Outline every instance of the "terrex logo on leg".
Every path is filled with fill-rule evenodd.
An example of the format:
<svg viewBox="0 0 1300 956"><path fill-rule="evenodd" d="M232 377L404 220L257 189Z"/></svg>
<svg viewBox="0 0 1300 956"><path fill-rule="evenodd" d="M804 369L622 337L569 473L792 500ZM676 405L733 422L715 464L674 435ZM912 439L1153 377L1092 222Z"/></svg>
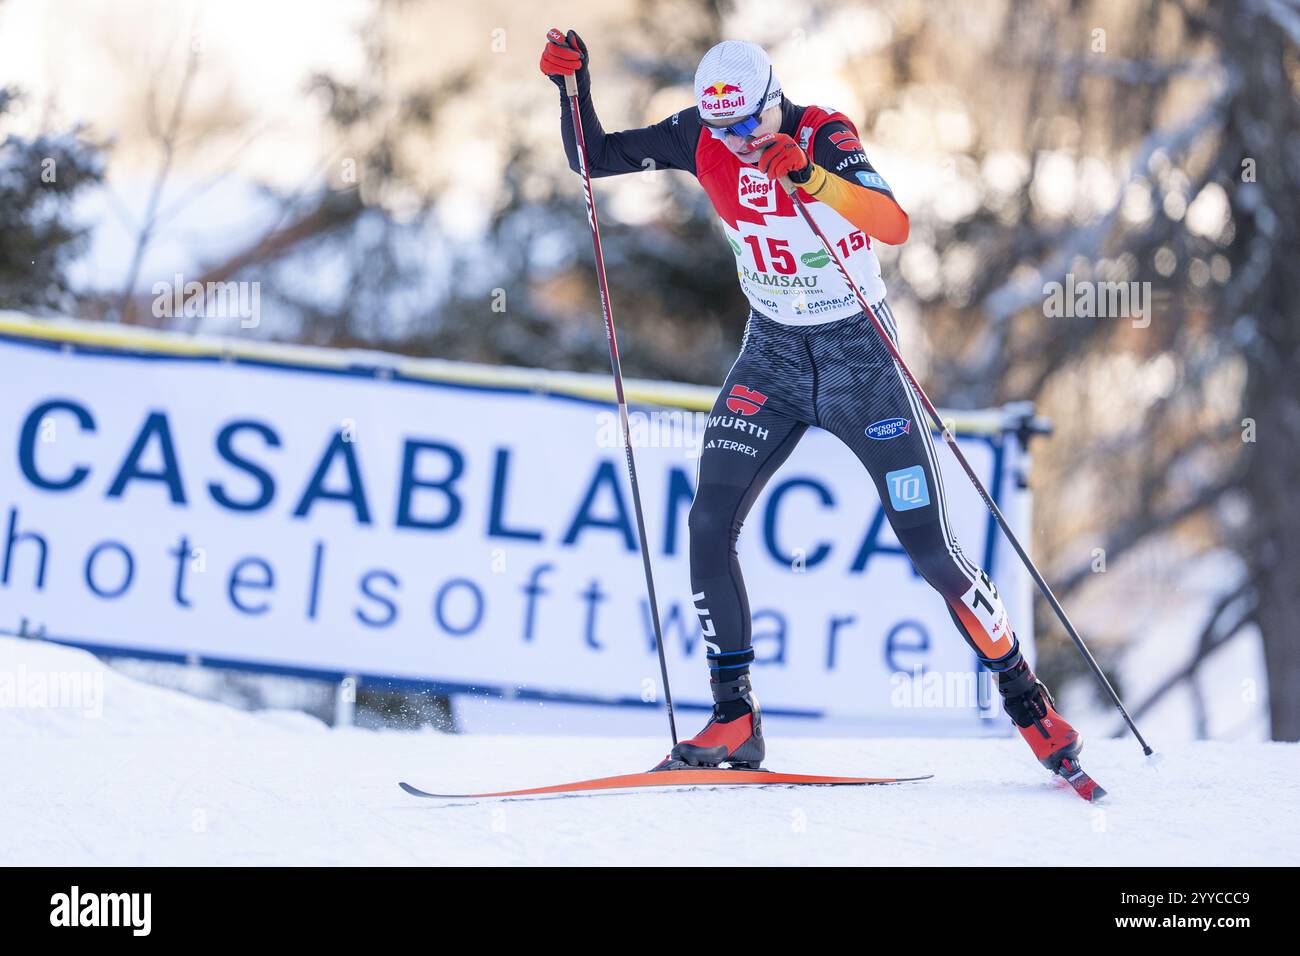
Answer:
<svg viewBox="0 0 1300 956"><path fill-rule="evenodd" d="M738 384L732 387L726 402L727 408L734 413L749 416L756 414L767 399L766 395Z"/></svg>

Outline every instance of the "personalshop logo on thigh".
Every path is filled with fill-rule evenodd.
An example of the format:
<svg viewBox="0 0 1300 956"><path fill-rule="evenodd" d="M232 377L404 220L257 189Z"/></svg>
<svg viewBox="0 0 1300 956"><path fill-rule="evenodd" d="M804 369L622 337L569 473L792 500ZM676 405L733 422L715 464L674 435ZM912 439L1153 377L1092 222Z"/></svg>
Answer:
<svg viewBox="0 0 1300 956"><path fill-rule="evenodd" d="M134 936L149 936L151 929L151 893L82 893L77 885L73 885L69 893L57 893L51 897L50 925L56 927L130 927Z"/></svg>
<svg viewBox="0 0 1300 956"><path fill-rule="evenodd" d="M928 486L923 468L919 465L886 473L886 481L892 505L896 511L908 511L928 506L930 502Z"/></svg>
<svg viewBox="0 0 1300 956"><path fill-rule="evenodd" d="M875 422L867 426L865 430L866 436L875 440L888 440L905 435L910 434L910 420L906 418L893 418Z"/></svg>

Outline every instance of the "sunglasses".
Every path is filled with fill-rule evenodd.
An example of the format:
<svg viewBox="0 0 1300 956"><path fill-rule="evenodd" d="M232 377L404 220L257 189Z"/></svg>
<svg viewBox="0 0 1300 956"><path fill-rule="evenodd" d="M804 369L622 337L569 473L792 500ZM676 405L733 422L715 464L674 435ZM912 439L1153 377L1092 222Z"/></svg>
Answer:
<svg viewBox="0 0 1300 956"><path fill-rule="evenodd" d="M752 114L745 118L727 126L717 127L705 124L710 133L715 139L722 140L729 134L741 138L751 135L759 126L761 122L759 118L764 109L765 103L771 84L773 72L770 67L768 81L759 100L759 106Z"/></svg>

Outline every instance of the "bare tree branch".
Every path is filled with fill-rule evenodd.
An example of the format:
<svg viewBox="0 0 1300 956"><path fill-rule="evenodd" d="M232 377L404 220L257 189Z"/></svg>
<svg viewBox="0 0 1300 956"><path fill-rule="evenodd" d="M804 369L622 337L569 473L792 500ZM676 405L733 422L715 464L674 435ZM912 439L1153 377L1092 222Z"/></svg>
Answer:
<svg viewBox="0 0 1300 956"><path fill-rule="evenodd" d="M1072 261L1079 257L1098 258L1120 212L1124 190L1121 185L1115 204L1101 217L1068 233L1031 280L1007 280L983 299L983 306L996 322L1004 321L1022 309L1041 301L1043 285L1064 275ZM1193 117L1182 125L1171 130L1154 130L1139 145L1125 185L1134 183L1147 176L1152 156L1159 150L1171 155L1179 154L1196 140L1201 133L1221 119L1235 87L1231 81L1225 79L1219 92Z"/></svg>
<svg viewBox="0 0 1300 956"><path fill-rule="evenodd" d="M1189 680L1208 657L1242 631L1253 619L1256 609L1256 599L1252 580L1248 578L1217 602L1198 639L1196 649L1191 659L1169 676L1145 699L1130 711L1134 720L1139 719L1185 681ZM1122 725L1112 733L1111 737L1121 737L1127 733L1127 725Z"/></svg>
<svg viewBox="0 0 1300 956"><path fill-rule="evenodd" d="M127 323L132 319L134 292L143 260L157 224L158 210L163 190L169 177L174 157L176 141L193 82L199 68L200 56L198 49L191 45L186 66L167 126L161 136L162 157L138 232L132 258L119 299L117 313L119 322Z"/></svg>

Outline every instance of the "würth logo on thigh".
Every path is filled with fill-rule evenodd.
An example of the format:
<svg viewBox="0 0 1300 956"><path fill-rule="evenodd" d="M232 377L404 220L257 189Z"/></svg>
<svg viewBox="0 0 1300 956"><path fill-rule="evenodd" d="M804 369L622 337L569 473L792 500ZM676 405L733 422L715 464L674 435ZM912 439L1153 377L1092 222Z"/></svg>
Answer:
<svg viewBox="0 0 1300 956"><path fill-rule="evenodd" d="M130 927L134 936L149 936L151 929L151 893L82 893L77 885L73 885L69 893L56 893L51 898L50 925L56 927Z"/></svg>
<svg viewBox="0 0 1300 956"><path fill-rule="evenodd" d="M727 408L734 413L749 416L756 414L767 399L767 395L738 384L732 387L726 402Z"/></svg>

